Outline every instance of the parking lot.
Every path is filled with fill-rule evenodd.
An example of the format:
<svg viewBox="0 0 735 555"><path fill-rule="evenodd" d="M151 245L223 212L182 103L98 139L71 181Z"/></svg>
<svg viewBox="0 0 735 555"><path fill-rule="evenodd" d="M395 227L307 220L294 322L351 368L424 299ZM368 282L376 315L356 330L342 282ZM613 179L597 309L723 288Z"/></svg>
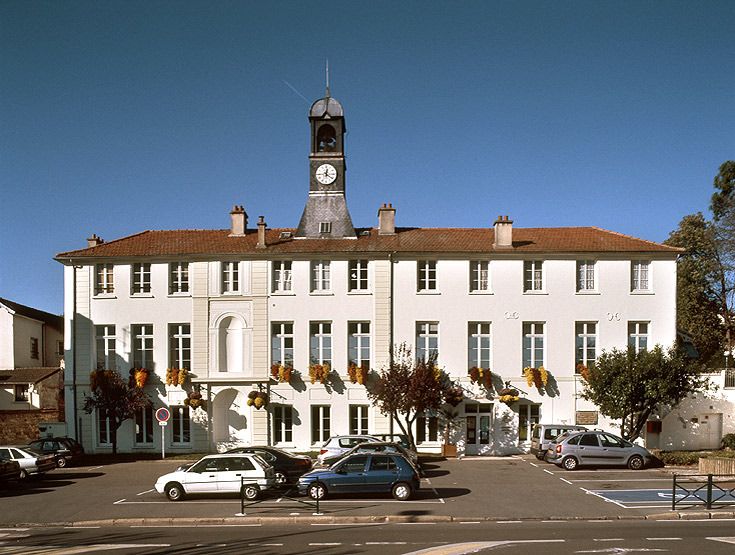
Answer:
<svg viewBox="0 0 735 555"><path fill-rule="evenodd" d="M328 498L320 503L319 512L326 515L351 516L429 515L502 520L575 518L611 518L667 512L671 509L672 473L665 469L582 469L570 472L526 455L510 457L431 460L425 466L426 476L422 481L420 490L410 501L396 501L389 497L378 495ZM85 466L54 470L44 479L0 489L0 495L13 510L3 512L2 524L41 522L73 522L110 519L151 518L218 518L235 516L243 513L249 516L301 516L314 514L317 508L311 500L286 490L267 495L260 501L242 506L238 496L193 496L178 502L169 501L151 488L157 477L174 469L182 462L165 460L122 463L93 467Z"/></svg>

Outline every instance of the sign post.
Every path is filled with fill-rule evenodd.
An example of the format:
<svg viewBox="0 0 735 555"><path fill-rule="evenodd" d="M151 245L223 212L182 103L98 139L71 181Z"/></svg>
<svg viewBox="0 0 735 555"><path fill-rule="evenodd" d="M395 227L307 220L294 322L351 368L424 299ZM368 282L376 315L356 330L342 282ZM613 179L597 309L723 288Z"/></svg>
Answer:
<svg viewBox="0 0 735 555"><path fill-rule="evenodd" d="M155 416L158 421L161 428L161 439L162 455L162 459L165 458L165 428L171 415L170 411L164 407L158 408L155 413Z"/></svg>

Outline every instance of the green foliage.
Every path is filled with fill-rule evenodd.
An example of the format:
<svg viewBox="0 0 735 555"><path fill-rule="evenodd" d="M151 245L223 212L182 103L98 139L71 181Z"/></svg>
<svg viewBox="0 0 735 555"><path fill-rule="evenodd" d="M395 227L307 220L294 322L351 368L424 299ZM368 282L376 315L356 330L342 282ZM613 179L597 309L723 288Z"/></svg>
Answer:
<svg viewBox="0 0 735 555"><path fill-rule="evenodd" d="M735 434L731 433L727 433L722 439L721 444L724 449L728 449L735 450Z"/></svg>
<svg viewBox="0 0 735 555"><path fill-rule="evenodd" d="M635 349L603 351L593 367L587 372L582 397L598 405L601 412L609 417L622 420L621 435L631 441L637 438L650 415L660 406L677 404L689 394L709 387L709 381L700 374L701 366L694 363L679 350L675 348L666 351L657 345L653 350L635 353Z"/></svg>
<svg viewBox="0 0 735 555"><path fill-rule="evenodd" d="M699 458L704 454L699 451L662 451L656 455L666 466L689 466L698 464Z"/></svg>

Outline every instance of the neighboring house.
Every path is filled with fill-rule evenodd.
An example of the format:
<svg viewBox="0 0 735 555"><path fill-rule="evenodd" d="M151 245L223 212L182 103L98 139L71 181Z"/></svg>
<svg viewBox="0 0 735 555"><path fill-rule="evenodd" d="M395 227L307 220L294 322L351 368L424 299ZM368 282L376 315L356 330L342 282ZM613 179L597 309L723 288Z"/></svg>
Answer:
<svg viewBox="0 0 735 555"><path fill-rule="evenodd" d="M64 354L63 335L63 317L55 315L5 299L0 298L0 421L0 443L24 443L38 437L38 422L63 420L64 414L62 396L63 374L61 369Z"/></svg>
<svg viewBox="0 0 735 555"><path fill-rule="evenodd" d="M463 425L453 439L464 454L509 453L527 449L531 424L539 421L610 426L592 405L578 398L582 387L577 364L592 365L603 349L633 345L639 350L655 344L672 345L676 336L676 259L681 250L594 227L514 228L511 219L500 217L488 228L400 228L395 225L396 209L386 204L379 208L376 228L354 228L345 199L344 113L341 104L328 96L312 104L309 195L299 226L287 229L267 229L264 217L251 229L243 206L232 209L230 230L146 231L106 243L94 234L84 249L61 253L55 258L65 266L65 321L69 348L65 377L67 422L75 422L73 433L90 452L110 450L110 425L102 411L88 416L81 410L91 368L116 369L126 376L131 369L144 367L150 371L147 387L155 405L124 424L118 434L119 450L160 450L163 431L167 452L207 451L238 443L267 443L295 449L311 449L334 434L389 432L389 421L370 404L364 386L350 381L350 365L379 370L388 364L391 346L406 342L419 358L437 352L439 365L462 384L466 396L458 406ZM415 433L420 450L439 452L442 438L438 415L426 414L417 421ZM549 371L546 386L527 386L522 369L542 367ZM488 388L472 382L468 372L475 366L494 372ZM519 390L519 399L506 404L497 396L505 381ZM318 366L332 370L327 384L311 383L309 372ZM154 410L167 406L173 415L165 428L154 424ZM270 377L282 367L294 369L289 384ZM267 394L269 402L262 410L250 405L257 391ZM181 367L189 372L183 387L172 382ZM279 188L284 198L301 194Z"/></svg>

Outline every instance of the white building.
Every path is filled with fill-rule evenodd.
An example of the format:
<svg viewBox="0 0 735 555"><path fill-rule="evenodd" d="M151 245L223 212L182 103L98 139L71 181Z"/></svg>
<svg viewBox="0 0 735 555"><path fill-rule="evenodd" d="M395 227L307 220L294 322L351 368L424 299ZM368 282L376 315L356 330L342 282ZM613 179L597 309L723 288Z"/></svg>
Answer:
<svg viewBox="0 0 735 555"><path fill-rule="evenodd" d="M118 435L119 450L158 450L165 430L166 451L207 451L237 443L268 443L306 451L334 434L389 431L389 422L370 405L363 385L349 381L349 362L379 370L387 365L390 346L406 342L418 356L436 350L439 364L465 388L461 429L454 438L464 453L508 453L526 448L530 424L537 421L607 425L594 408L577 397L581 387L576 365L594 360L604 348L672 344L676 336L676 259L679 249L596 228L515 228L507 217L498 218L492 227L477 229L432 229L395 227L396 210L388 204L379 208L376 228L354 228L345 201L344 119L341 105L327 95L311 107L310 193L297 229L268 229L263 217L253 229L242 206L232 209L230 230L148 231L106 243L94 235L86 248L59 254L56 258L65 268L67 422L89 452L109 450L109 431L104 415L86 415L80 410L93 368L114 368L125 374L133 367L152 370L146 386L156 405L123 426ZM436 414L419 419L419 449L439 451L442 441ZM547 368L550 380L540 388L526 385L523 367ZM495 388L470 383L469 368L492 369ZM327 384L310 383L309 364L327 364L333 371ZM519 390L519 400L508 405L498 401L497 389L506 381ZM153 423L153 409L170 406L173 420L164 429ZM271 365L294 368L290 384L271 379ZM268 395L269 404L262 410L248 404L248 393L260 391ZM179 367L190 370L184 387L165 383ZM197 409L186 405L187 392L198 390L206 403Z"/></svg>

